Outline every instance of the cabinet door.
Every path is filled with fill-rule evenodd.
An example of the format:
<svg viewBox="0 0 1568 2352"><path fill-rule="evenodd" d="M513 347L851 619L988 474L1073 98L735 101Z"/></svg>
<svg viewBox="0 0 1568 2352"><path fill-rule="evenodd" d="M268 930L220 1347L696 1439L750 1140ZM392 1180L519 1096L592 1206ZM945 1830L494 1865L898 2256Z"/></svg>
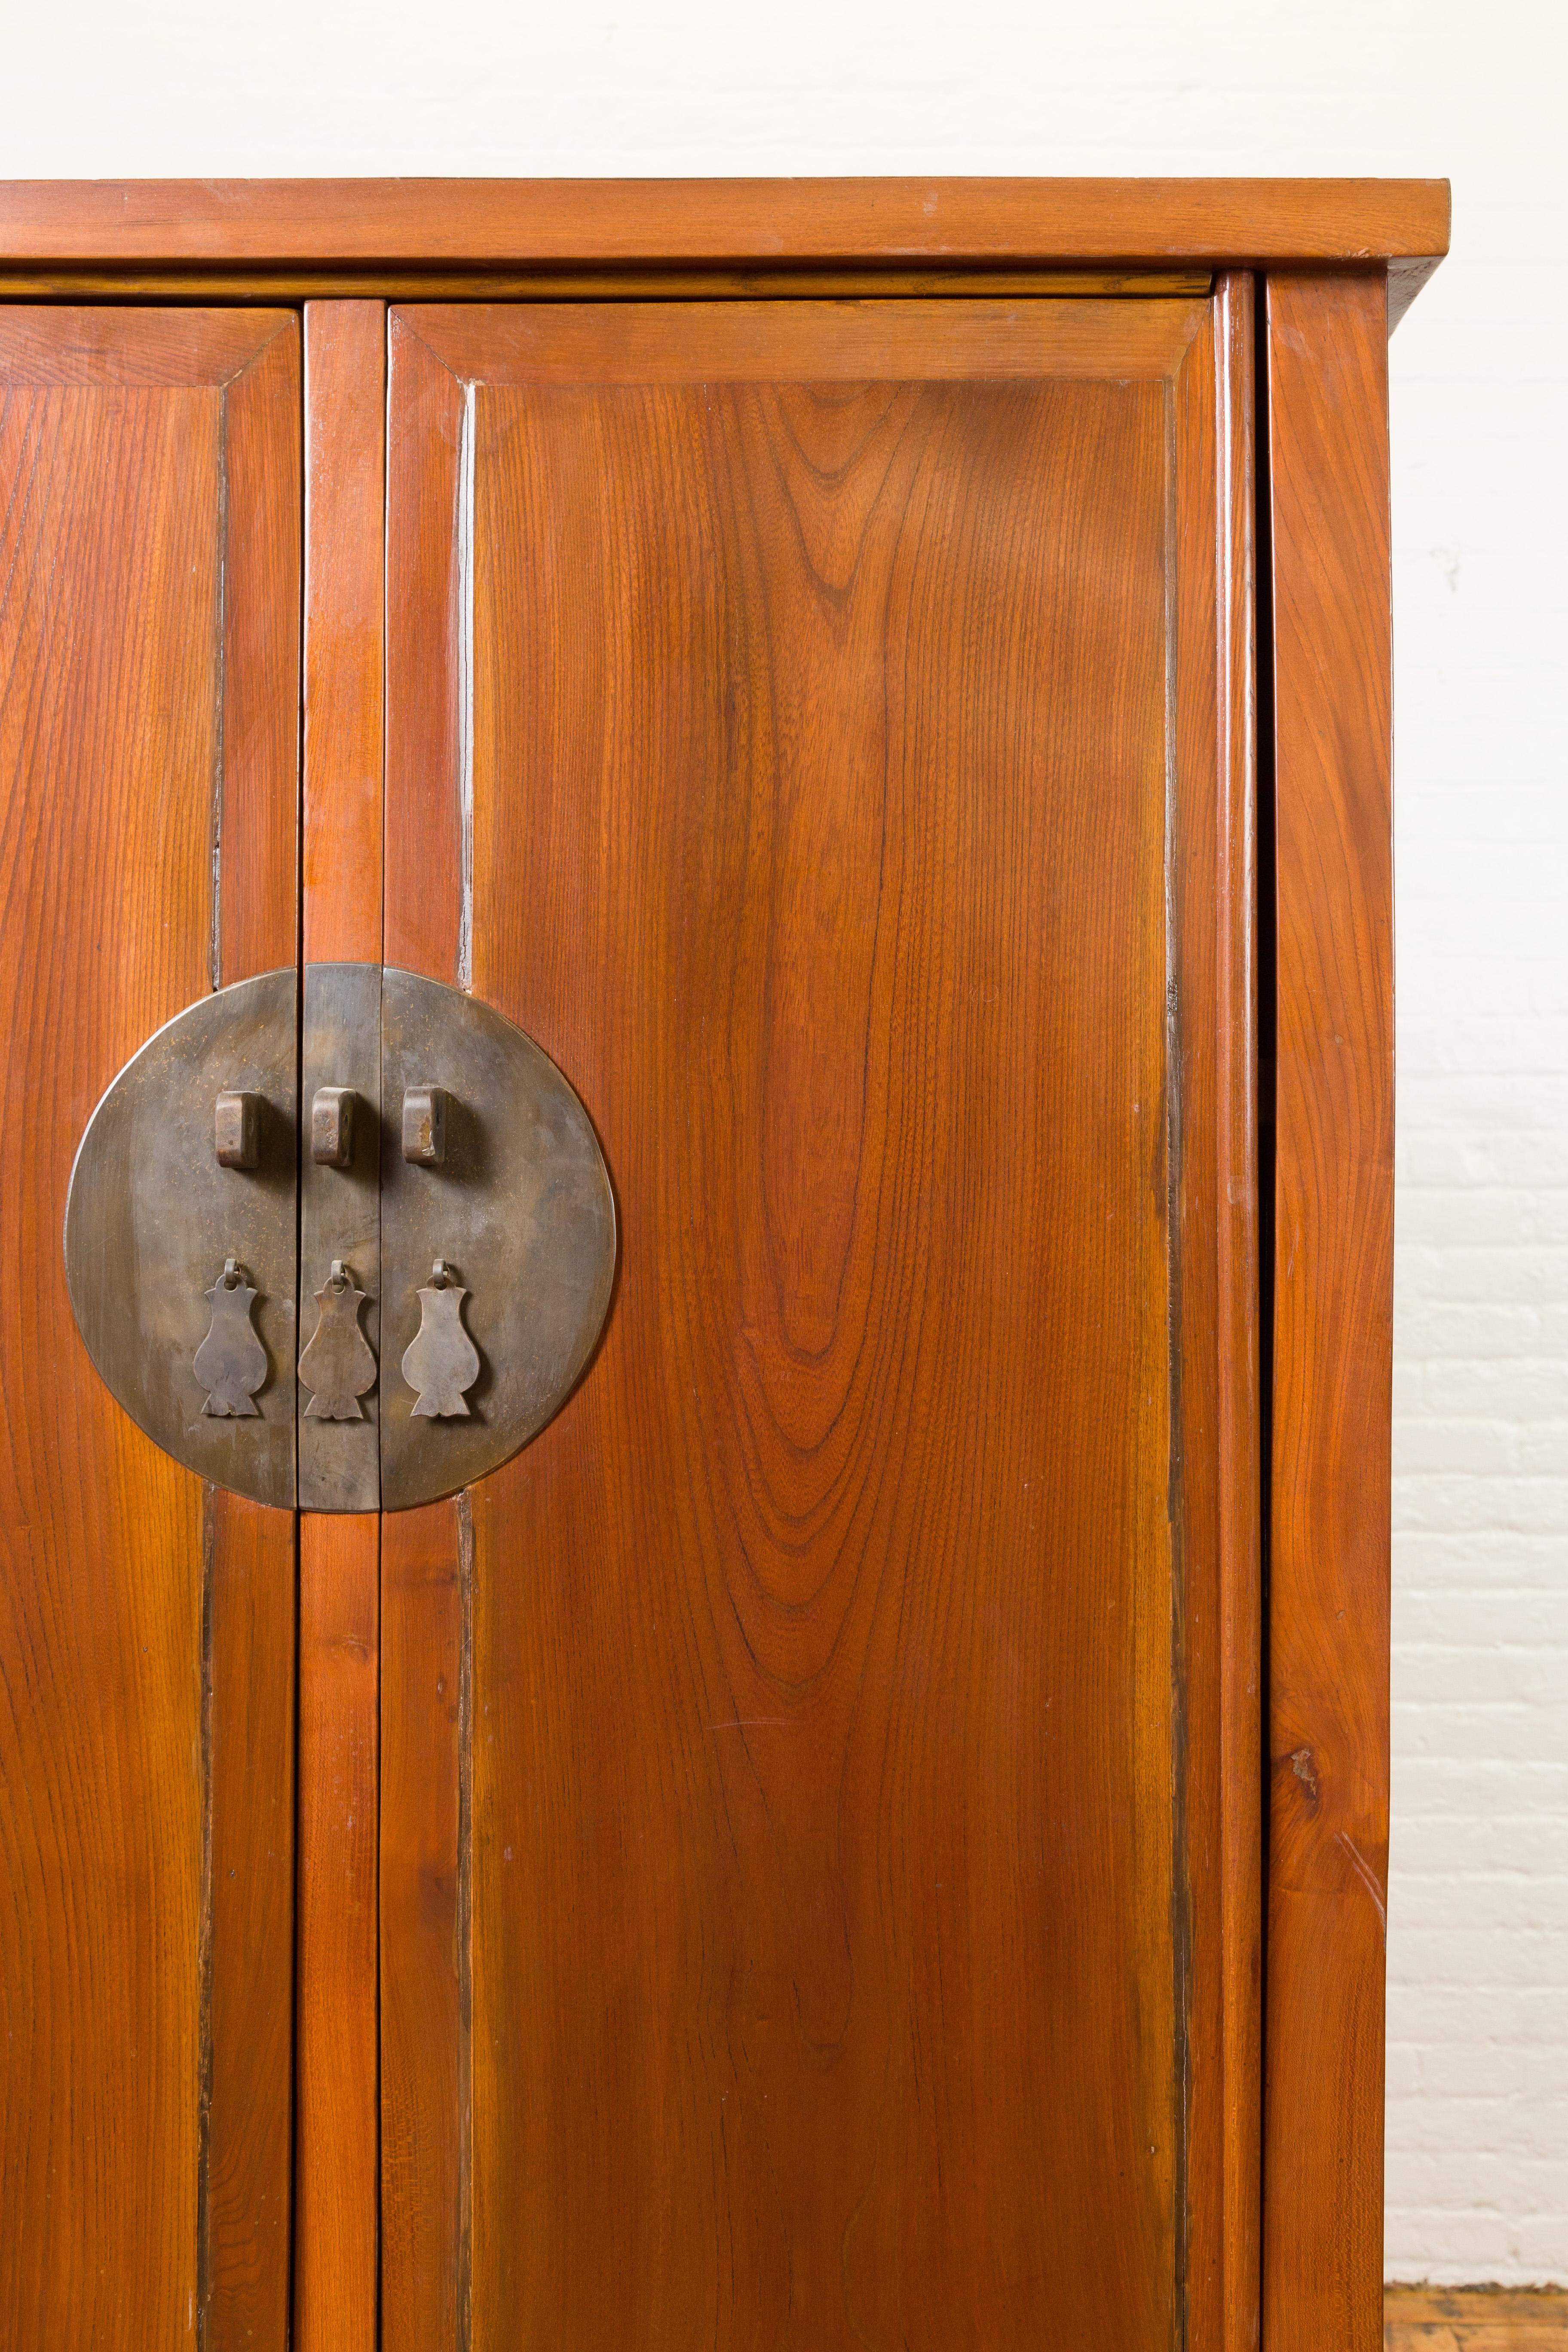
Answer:
<svg viewBox="0 0 1568 2352"><path fill-rule="evenodd" d="M216 1493L158 1450L113 1402L77 1339L59 1244L73 1151L99 1094L151 1032L210 988L295 961L300 390L297 320L289 312L0 308L0 1017L6 1153L0 1173L0 1342L5 1430L0 1454L0 2341L17 2347L276 2347L287 2340L292 1909L293 1518Z"/></svg>
<svg viewBox="0 0 1568 2352"><path fill-rule="evenodd" d="M1217 2342L1226 2199L1257 2163L1237 2059L1255 1946L1256 1767L1226 1676L1220 1615L1252 1572L1245 699L1245 526L1231 420L1245 413L1245 340L1220 301L1081 300L404 308L391 319L385 957L485 997L544 1046L588 1105L615 1181L622 1236L617 1293L596 1360L551 1427L461 1504L386 1518L383 1538L383 2331L388 2352L416 2347L1115 2347Z"/></svg>

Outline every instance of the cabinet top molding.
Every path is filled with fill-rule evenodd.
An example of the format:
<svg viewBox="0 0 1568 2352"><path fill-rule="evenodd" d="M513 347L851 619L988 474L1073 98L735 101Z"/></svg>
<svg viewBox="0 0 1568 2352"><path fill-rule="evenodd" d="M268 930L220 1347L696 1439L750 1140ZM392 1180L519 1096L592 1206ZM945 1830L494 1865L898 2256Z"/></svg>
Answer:
<svg viewBox="0 0 1568 2352"><path fill-rule="evenodd" d="M1444 179L1036 179L955 178L536 180L385 179L17 181L0 183L0 266L277 268L549 268L702 264L731 267L1094 264L1435 262L1449 247L1449 184Z"/></svg>

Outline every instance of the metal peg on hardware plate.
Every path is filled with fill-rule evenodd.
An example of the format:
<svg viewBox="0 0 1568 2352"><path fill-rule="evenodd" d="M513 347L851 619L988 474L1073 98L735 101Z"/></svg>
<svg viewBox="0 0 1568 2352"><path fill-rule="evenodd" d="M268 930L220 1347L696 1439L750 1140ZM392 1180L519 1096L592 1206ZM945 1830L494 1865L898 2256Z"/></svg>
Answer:
<svg viewBox="0 0 1568 2352"><path fill-rule="evenodd" d="M327 1087L317 1089L312 1098L310 1133L311 1159L316 1164L347 1170L353 1161L355 1095L352 1088Z"/></svg>
<svg viewBox="0 0 1568 2352"><path fill-rule="evenodd" d="M405 1160L427 1167L443 1163L446 1156L446 1092L437 1086L407 1088L404 1096L402 1119L402 1150Z"/></svg>
<svg viewBox="0 0 1568 2352"><path fill-rule="evenodd" d="M234 1090L218 1093L215 1107L215 1147L218 1164L226 1168L252 1171L259 1165L259 1135L262 1097L252 1092Z"/></svg>

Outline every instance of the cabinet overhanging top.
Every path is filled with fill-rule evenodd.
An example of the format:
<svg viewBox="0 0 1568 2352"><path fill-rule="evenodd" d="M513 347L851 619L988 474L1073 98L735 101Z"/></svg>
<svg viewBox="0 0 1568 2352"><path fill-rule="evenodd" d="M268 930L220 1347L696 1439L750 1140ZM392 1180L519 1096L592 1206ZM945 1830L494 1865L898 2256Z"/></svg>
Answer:
<svg viewBox="0 0 1568 2352"><path fill-rule="evenodd" d="M457 179L0 182L0 268L99 267L417 268L457 264L471 268L665 266L993 266L1433 262L1448 249L1449 191L1447 181L1379 179L860 179L504 180Z"/></svg>

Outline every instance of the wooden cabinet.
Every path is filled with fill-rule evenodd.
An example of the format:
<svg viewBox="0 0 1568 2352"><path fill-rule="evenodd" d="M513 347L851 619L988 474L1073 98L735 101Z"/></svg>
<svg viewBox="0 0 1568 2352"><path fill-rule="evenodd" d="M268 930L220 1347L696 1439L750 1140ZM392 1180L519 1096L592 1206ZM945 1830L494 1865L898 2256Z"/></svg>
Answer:
<svg viewBox="0 0 1568 2352"><path fill-rule="evenodd" d="M2 2341L32 2347L715 2347L1368 2352L1379 2340L1391 1172L1387 320L1446 246L1447 189L1425 183L368 184L0 190L0 726L6 779L4 1559L0 1623ZM74 1149L97 1097L148 1034L208 988L297 962L401 967L484 1001L542 1047L586 1106L614 1184L619 1249L610 1312L586 1374L532 1442L457 1497L383 1514L272 1511L197 1481L120 1412L76 1338L58 1241Z"/></svg>

